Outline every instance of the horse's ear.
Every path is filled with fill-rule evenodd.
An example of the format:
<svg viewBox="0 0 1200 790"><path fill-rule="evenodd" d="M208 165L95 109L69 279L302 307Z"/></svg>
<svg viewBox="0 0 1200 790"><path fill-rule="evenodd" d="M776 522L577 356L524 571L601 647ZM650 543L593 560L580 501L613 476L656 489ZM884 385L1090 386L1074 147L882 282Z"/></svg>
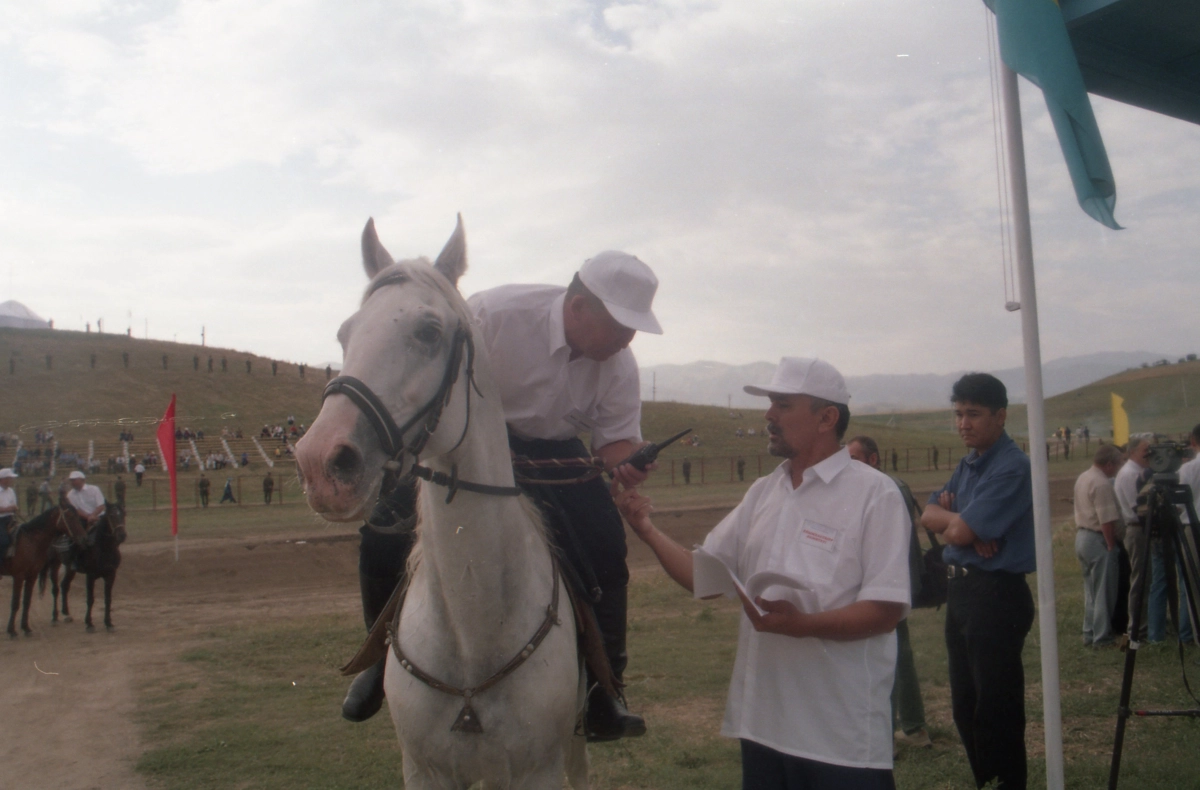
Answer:
<svg viewBox="0 0 1200 790"><path fill-rule="evenodd" d="M375 228L373 218L369 218L364 229L362 239L363 265L369 279L373 279L378 273L395 262L380 242Z"/></svg>
<svg viewBox="0 0 1200 790"><path fill-rule="evenodd" d="M465 235L461 214L458 213L456 227L434 264L434 268L453 284L457 286L457 280L467 271L467 261Z"/></svg>

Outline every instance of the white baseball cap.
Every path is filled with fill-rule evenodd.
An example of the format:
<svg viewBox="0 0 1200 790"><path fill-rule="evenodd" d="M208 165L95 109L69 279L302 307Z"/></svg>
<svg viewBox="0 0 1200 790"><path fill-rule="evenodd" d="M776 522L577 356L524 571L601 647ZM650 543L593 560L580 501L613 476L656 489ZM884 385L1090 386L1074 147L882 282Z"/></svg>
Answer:
<svg viewBox="0 0 1200 790"><path fill-rule="evenodd" d="M82 471L76 470L69 473L68 480L79 479L86 479L85 475Z"/></svg>
<svg viewBox="0 0 1200 790"><path fill-rule="evenodd" d="M597 297L601 300L614 319L625 327L654 334L662 334L662 328L650 308L658 286L658 280L649 266L634 256L618 251L604 251L585 261L578 273L581 282Z"/></svg>
<svg viewBox="0 0 1200 790"><path fill-rule="evenodd" d="M12 468L4 468L0 470L0 479L14 479L19 477Z"/></svg>
<svg viewBox="0 0 1200 790"><path fill-rule="evenodd" d="M751 395L768 396L774 394L788 395L803 394L844 405L848 404L850 397L843 376L830 364L822 360L796 357L783 357L777 367L770 383L765 387L747 385L742 388Z"/></svg>

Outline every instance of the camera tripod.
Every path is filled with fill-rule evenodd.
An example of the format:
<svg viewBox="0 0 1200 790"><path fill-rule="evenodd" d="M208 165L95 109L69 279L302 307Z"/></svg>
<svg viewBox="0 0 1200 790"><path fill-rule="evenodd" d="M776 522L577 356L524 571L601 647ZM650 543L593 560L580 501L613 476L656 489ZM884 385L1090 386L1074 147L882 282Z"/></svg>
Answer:
<svg viewBox="0 0 1200 790"><path fill-rule="evenodd" d="M1194 634L1200 634L1200 613L1196 612L1200 598L1200 559L1196 554L1196 547L1200 545L1200 524L1190 487L1180 483L1177 474L1155 473L1151 482L1143 490L1145 501L1145 516L1143 520L1146 545L1132 574L1140 583L1131 600L1128 642L1119 701L1116 731L1109 777L1109 790L1117 789L1126 721L1132 716L1180 716L1200 718L1200 709L1184 710L1131 710L1129 706L1142 621L1143 606L1150 583L1150 566L1151 540L1161 539L1163 560L1169 587L1175 579L1176 556L1183 569L1178 587L1180 600L1187 599L1189 616ZM1178 603L1169 596L1171 622L1179 626ZM1179 516L1180 506L1187 512L1188 524L1183 524Z"/></svg>

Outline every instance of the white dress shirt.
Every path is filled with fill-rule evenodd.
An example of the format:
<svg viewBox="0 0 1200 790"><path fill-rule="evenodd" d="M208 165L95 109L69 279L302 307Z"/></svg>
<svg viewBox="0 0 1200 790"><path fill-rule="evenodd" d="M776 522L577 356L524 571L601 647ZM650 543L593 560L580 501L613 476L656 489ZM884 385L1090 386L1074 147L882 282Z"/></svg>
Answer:
<svg viewBox="0 0 1200 790"><path fill-rule="evenodd" d="M788 462L754 483L740 504L707 535L703 549L720 558L751 584L750 592L769 600L787 599L806 612L827 611L865 600L903 603L907 614L910 592L908 557L911 523L900 491L890 478L864 464L853 462L845 448L806 471L800 487L792 488ZM734 738L744 738L784 753L829 764L854 767L891 769L893 749L890 697L898 648L894 631L850 642L757 633L743 614L722 734ZM759 572L777 572L804 585L804 590L774 585L755 591L752 577Z"/></svg>
<svg viewBox="0 0 1200 790"><path fill-rule="evenodd" d="M593 450L619 440L640 441L640 388L636 361L628 347L602 363L582 357L571 361L563 324L564 287L536 285L507 285L477 293L467 301L479 324L478 336L486 346L493 376L500 391L506 424L520 438L564 440L590 430Z"/></svg>
<svg viewBox="0 0 1200 790"><path fill-rule="evenodd" d="M1146 468L1131 460L1127 460L1118 472L1114 480L1114 489L1122 516L1126 524L1137 525L1139 521L1136 512L1138 489L1137 480Z"/></svg>
<svg viewBox="0 0 1200 790"><path fill-rule="evenodd" d="M99 506L102 514L105 501L103 493L96 485L84 484L81 489L77 490L72 487L67 492L66 496L71 505L84 517L90 516Z"/></svg>
<svg viewBox="0 0 1200 790"><path fill-rule="evenodd" d="M19 512L19 506L17 493L14 487L0 487L0 517L12 515ZM14 510L6 510L6 508L14 508Z"/></svg>

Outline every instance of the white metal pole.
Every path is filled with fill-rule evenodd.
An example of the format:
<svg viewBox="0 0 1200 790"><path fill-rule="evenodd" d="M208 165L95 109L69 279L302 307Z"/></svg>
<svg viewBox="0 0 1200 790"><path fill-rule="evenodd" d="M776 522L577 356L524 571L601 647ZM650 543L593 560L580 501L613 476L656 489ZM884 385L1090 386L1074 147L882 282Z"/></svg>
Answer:
<svg viewBox="0 0 1200 790"><path fill-rule="evenodd" d="M1032 492L1034 512L1046 762L1046 785L1049 790L1062 790L1064 783L1056 608L1053 565L1049 486L1039 328L1018 83L1016 73L1001 61L1000 67L1018 272L1026 384L1029 444L1032 473Z"/></svg>

